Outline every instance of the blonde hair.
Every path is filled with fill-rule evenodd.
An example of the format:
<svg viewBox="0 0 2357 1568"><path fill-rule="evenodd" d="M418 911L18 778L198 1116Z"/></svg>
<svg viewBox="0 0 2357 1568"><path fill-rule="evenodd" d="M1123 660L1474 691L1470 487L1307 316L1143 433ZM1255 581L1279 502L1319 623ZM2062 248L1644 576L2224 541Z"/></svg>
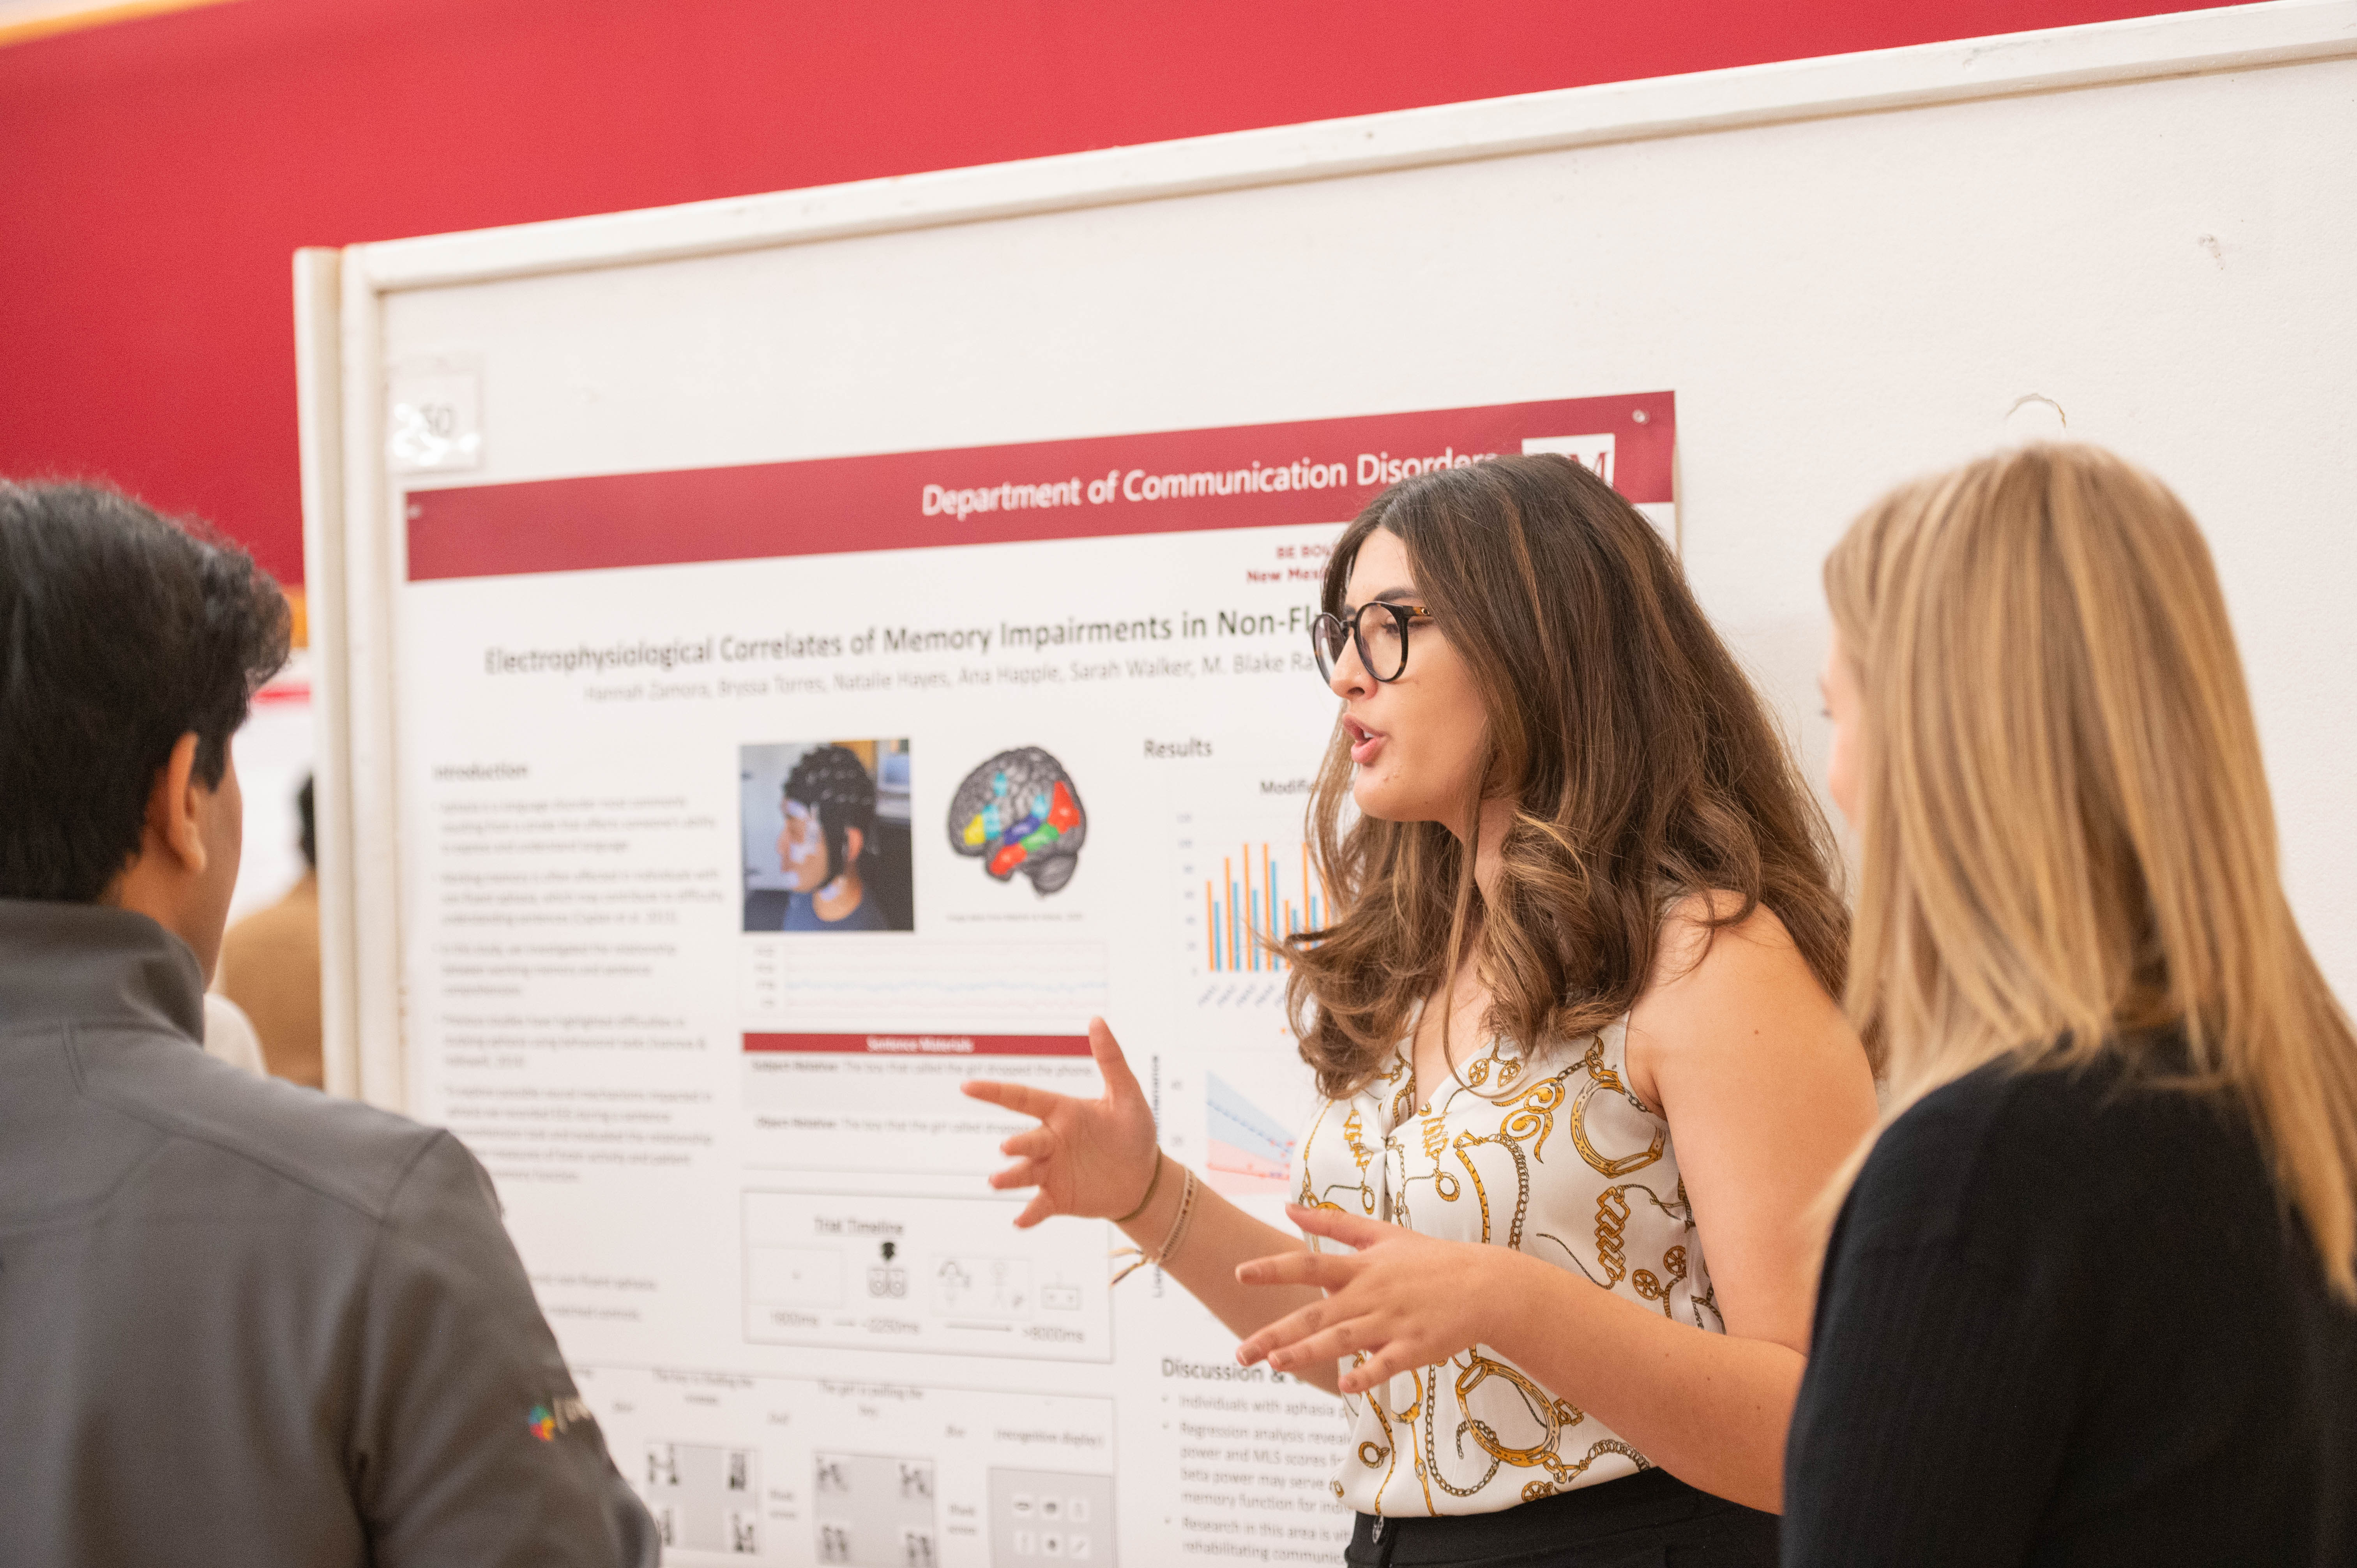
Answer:
<svg viewBox="0 0 2357 1568"><path fill-rule="evenodd" d="M2151 476L2097 448L2043 445L1989 457L1894 490L1858 519L1827 561L1824 576L1834 619L1864 698L1857 827L1862 858L1846 1004L1857 1026L1887 1053L1893 1116L1932 1090L1985 1064L2062 1065L2112 1050L2143 1068L2136 1030L2179 1025L2190 1052L2190 1089L2237 1097L2268 1155L2278 1190L2302 1219L2336 1294L2357 1301L2357 1039L2300 935L2280 885L2274 820L2253 715L2221 591L2200 529L2177 498Z"/></svg>

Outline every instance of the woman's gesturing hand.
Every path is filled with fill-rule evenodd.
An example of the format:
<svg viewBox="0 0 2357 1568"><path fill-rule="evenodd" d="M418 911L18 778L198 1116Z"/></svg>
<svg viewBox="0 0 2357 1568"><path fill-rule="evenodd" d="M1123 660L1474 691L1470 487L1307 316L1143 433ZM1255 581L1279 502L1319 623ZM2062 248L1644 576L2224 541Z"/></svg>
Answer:
<svg viewBox="0 0 2357 1568"><path fill-rule="evenodd" d="M1338 1387L1341 1393L1359 1393L1413 1368L1438 1364L1470 1346L1495 1338L1499 1316L1512 1306L1514 1282L1501 1276L1524 1258L1504 1248L1444 1240L1336 1209L1287 1206L1288 1216L1306 1234L1323 1237L1356 1249L1355 1253L1289 1252L1245 1262L1235 1273L1243 1284L1309 1284L1323 1288L1327 1297L1271 1324L1239 1346L1238 1359L1248 1366L1265 1359L1274 1369L1297 1372L1306 1366L1335 1364L1357 1352L1365 1359L1340 1371Z"/></svg>
<svg viewBox="0 0 2357 1568"><path fill-rule="evenodd" d="M1024 1229L1057 1214L1114 1219L1138 1207L1155 1176L1160 1157L1151 1108L1104 1020L1093 1018L1089 1028L1090 1047L1106 1089L1102 1099L1081 1100L1021 1083L971 1079L961 1086L967 1095L1038 1120L1039 1124L1006 1139L1000 1149L1017 1163L988 1177L993 1188L1039 1188L1015 1223Z"/></svg>

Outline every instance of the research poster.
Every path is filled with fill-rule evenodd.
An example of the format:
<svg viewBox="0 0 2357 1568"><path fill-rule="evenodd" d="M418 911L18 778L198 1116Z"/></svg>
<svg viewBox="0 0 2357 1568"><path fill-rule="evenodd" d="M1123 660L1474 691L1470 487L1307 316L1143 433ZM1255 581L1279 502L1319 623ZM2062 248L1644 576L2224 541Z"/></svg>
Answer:
<svg viewBox="0 0 2357 1568"><path fill-rule="evenodd" d="M1336 1561L1349 1525L1330 1487L1345 1430L1340 1401L1296 1380L1233 1365L1232 1336L1153 1269L1109 1290L1114 1228L1071 1218L1017 1231L1017 1197L987 1187L998 1142L1022 1123L957 1092L976 1075L1097 1093L1085 1021L1106 1016L1153 1099L1167 1149L1277 1225L1312 1090L1284 1020L1284 974L1253 933L1315 928L1326 904L1303 843L1303 811L1338 705L1317 677L1307 630L1339 529L1389 481L1529 450L1572 456L1671 529L1674 398L1662 392L1288 424L409 491L396 640L404 1024L413 1110L458 1133L494 1175L517 1245L616 1459L660 1521L673 1562L963 1568Z"/></svg>

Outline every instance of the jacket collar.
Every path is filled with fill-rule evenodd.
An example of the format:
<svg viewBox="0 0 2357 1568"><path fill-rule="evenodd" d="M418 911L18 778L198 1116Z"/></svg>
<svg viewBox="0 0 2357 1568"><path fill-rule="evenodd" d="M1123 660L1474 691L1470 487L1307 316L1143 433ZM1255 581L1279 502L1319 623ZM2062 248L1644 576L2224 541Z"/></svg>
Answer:
<svg viewBox="0 0 2357 1568"><path fill-rule="evenodd" d="M145 915L99 905L0 899L0 1029L49 1021L128 1023L169 1031L200 1044L203 1037L203 975L196 957L181 940Z"/></svg>

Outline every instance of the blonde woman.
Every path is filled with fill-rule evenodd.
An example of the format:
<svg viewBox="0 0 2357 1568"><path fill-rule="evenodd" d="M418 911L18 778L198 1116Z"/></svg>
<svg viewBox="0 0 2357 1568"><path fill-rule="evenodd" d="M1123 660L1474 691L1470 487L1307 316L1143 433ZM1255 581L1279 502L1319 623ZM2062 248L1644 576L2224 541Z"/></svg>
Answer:
<svg viewBox="0 0 2357 1568"><path fill-rule="evenodd" d="M1344 1395L1352 1425L1331 1485L1357 1518L1349 1563L1540 1564L1652 1562L1712 1568L1772 1564L1784 1435L1802 1368L1816 1252L1808 1208L1876 1115L1869 1064L1835 1004L1847 932L1825 830L1760 699L1707 623L1656 532L1602 481L1559 456L1513 456L1423 476L1386 490L1341 537L1328 567L1314 652L1340 708L1310 814L1318 863L1340 913L1328 928L1287 944L1304 1058L1323 1091L1292 1174L1297 1236L1232 1206L1157 1151L1151 1110L1102 1022L1092 1032L1107 1093L1086 1101L1007 1083L968 1088L1041 1122L1009 1140L996 1187L1038 1188L1019 1224L1058 1214L1109 1217L1243 1340L1238 1352Z"/></svg>
<svg viewBox="0 0 2357 1568"><path fill-rule="evenodd" d="M1869 1565L2247 1563L2292 1568L2357 1562L2357 1044L2287 907L2256 734L2222 600L2201 533L2179 500L2152 478L2100 450L2059 446L1995 456L1892 493L1853 526L1824 570L1836 636L1823 679L1836 733L1828 784L1858 834L1863 867L1847 1000L1852 1017L1887 1047L1892 1112L1848 1193L1833 1233L1786 1468L1785 1563Z"/></svg>

